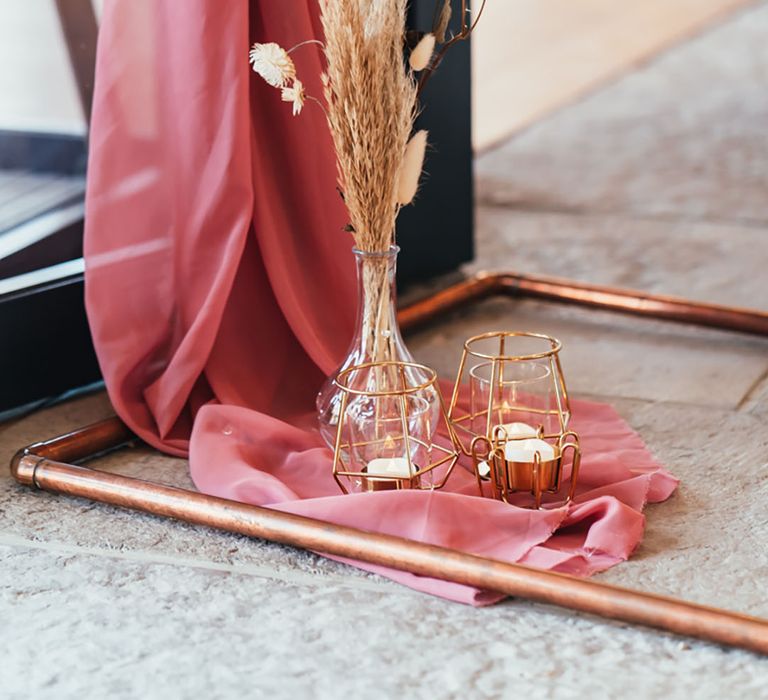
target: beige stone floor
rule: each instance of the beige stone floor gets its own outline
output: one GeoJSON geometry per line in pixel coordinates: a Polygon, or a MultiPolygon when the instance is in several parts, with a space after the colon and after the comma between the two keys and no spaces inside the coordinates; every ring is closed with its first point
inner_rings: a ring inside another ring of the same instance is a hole
{"type": "MultiPolygon", "coordinates": [[[[19,487],[0,471],[0,696],[12,698],[362,697],[703,698],[768,698],[768,660],[755,655],[515,600],[479,610],[439,600],[305,552],[19,487]]],[[[768,6],[741,15],[667,54],[603,91],[536,125],[478,160],[478,261],[468,268],[514,268],[768,309],[768,146],[763,133],[768,115],[768,6]]],[[[601,575],[600,579],[768,617],[764,580],[768,572],[768,340],[532,302],[497,299],[453,314],[407,338],[419,358],[450,374],[462,339],[476,330],[500,327],[540,329],[561,337],[565,344],[564,365],[575,393],[611,402],[682,482],[679,492],[666,503],[648,508],[646,537],[633,559],[601,575]]],[[[98,419],[110,410],[104,395],[96,395],[36,414],[0,430],[0,462],[6,463],[17,446],[98,419]]],[[[184,462],[136,448],[105,459],[105,467],[189,487],[184,462]]]]}
{"type": "Polygon", "coordinates": [[[755,4],[755,0],[628,0],[618,3],[613,0],[501,0],[488,0],[472,40],[473,108],[473,144],[477,150],[484,151],[556,110],[570,103],[668,48],[721,21],[730,14],[755,4]]]}

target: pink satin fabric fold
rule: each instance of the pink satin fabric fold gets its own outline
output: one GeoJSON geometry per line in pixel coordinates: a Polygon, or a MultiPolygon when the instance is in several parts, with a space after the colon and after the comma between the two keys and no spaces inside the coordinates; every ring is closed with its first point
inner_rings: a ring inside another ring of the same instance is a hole
{"type": "MultiPolygon", "coordinates": [[[[201,0],[115,0],[105,3],[100,34],[90,148],[85,245],[87,307],[97,353],[115,408],[138,434],[156,446],[176,454],[186,454],[196,410],[210,401],[243,406],[287,419],[309,403],[324,375],[335,367],[351,336],[355,279],[350,237],[341,231],[346,220],[343,204],[335,189],[335,162],[322,111],[310,104],[296,120],[273,88],[254,78],[248,66],[248,48],[252,41],[275,41],[288,46],[317,35],[314,0],[293,0],[289,3],[201,0]]],[[[295,52],[297,66],[315,93],[319,91],[320,55],[312,44],[295,52]]]]}
{"type": "MultiPolygon", "coordinates": [[[[310,103],[295,120],[274,89],[252,78],[246,58],[250,42],[275,41],[286,47],[320,35],[314,0],[282,2],[235,0],[106,0],[100,36],[91,138],[85,245],[87,307],[97,353],[114,408],[136,433],[153,445],[175,455],[189,455],[192,478],[203,492],[536,566],[586,575],[627,559],[642,537],[645,503],[667,499],[678,482],[649,455],[642,441],[608,405],[576,401],[574,426],[581,434],[584,457],[578,498],[572,506],[532,511],[475,496],[475,479],[459,467],[445,491],[340,495],[330,473],[330,454],[314,428],[313,398],[323,378],[341,360],[351,333],[355,294],[354,270],[343,205],[336,192],[334,159],[322,112],[310,103]]],[[[421,590],[476,605],[495,601],[499,596],[461,586],[355,563],[421,590]]],[[[310,94],[319,94],[320,55],[313,45],[292,54],[310,94]]]]}
{"type": "MultiPolygon", "coordinates": [[[[475,479],[467,470],[458,466],[442,491],[407,491],[341,495],[331,475],[331,454],[316,431],[310,428],[315,418],[311,412],[295,425],[262,416],[250,410],[231,406],[207,406],[199,411],[191,440],[190,471],[197,486],[204,492],[227,498],[271,507],[328,521],[401,536],[513,562],[519,562],[585,576],[627,559],[643,537],[645,503],[665,500],[675,489],[678,481],[652,458],[639,437],[609,405],[575,400],[573,427],[581,436],[584,453],[577,495],[573,504],[536,511],[478,497],[475,479]]],[[[355,563],[421,590],[475,605],[492,602],[500,597],[467,587],[355,563]]]]}

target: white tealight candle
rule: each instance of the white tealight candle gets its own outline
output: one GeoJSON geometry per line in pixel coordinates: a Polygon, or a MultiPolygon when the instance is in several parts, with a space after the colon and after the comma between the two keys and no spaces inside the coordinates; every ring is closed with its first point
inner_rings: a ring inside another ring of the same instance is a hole
{"type": "Polygon", "coordinates": [[[555,451],[553,446],[545,441],[537,438],[532,439],[516,440],[509,441],[505,445],[505,460],[513,462],[534,462],[536,451],[540,456],[541,462],[552,461],[555,457],[555,451]]]}
{"type": "Polygon", "coordinates": [[[367,473],[372,476],[377,476],[401,478],[410,478],[412,474],[407,458],[403,457],[395,458],[376,458],[371,460],[367,466],[367,473]]]}
{"type": "Polygon", "coordinates": [[[482,461],[478,463],[477,468],[478,473],[481,478],[487,478],[490,474],[490,465],[486,461],[482,461]]]}
{"type": "Polygon", "coordinates": [[[513,439],[522,438],[536,438],[538,435],[538,430],[532,426],[523,422],[512,422],[503,424],[500,427],[504,429],[507,438],[513,439]]]}

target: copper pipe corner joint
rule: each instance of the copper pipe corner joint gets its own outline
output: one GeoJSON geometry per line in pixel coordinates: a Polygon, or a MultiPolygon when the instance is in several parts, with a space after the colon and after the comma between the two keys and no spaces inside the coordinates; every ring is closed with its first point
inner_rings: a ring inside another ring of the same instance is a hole
{"type": "Polygon", "coordinates": [[[18,482],[24,485],[38,488],[35,482],[35,472],[38,465],[43,459],[32,451],[34,446],[31,446],[18,450],[10,462],[10,472],[12,477],[18,482]]]}

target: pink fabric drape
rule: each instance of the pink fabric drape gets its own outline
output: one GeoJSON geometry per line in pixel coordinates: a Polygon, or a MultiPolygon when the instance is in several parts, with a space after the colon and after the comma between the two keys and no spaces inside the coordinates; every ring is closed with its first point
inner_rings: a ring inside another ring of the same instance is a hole
{"type": "MultiPolygon", "coordinates": [[[[311,0],[280,3],[214,0],[115,0],[105,3],[98,50],[97,83],[91,133],[85,252],[87,264],[87,305],[97,351],[115,407],[133,429],[152,444],[177,454],[186,454],[194,416],[201,405],[214,401],[287,417],[311,399],[323,375],[333,370],[351,335],[355,283],[349,237],[340,232],[346,216],[335,189],[335,165],[322,111],[309,108],[296,120],[272,88],[252,78],[247,59],[249,42],[268,38],[288,45],[317,34],[311,0]]],[[[319,92],[320,56],[311,45],[296,53],[296,62],[310,89],[319,92]]]]}
{"type": "MultiPolygon", "coordinates": [[[[100,35],[91,137],[85,247],[87,308],[97,352],[114,408],[135,432],[153,445],[175,455],[189,455],[191,473],[198,488],[209,493],[548,568],[587,574],[626,559],[642,538],[644,503],[668,498],[677,482],[652,459],[640,440],[609,406],[580,402],[574,408],[586,455],[579,503],[566,508],[530,512],[472,495],[472,479],[460,469],[446,492],[392,492],[340,497],[330,474],[330,455],[314,429],[313,398],[324,376],[338,364],[351,337],[355,283],[349,236],[340,232],[346,215],[335,189],[335,163],[322,112],[309,104],[295,120],[273,89],[252,78],[247,61],[249,43],[273,40],[287,47],[320,34],[314,0],[267,1],[227,0],[106,0],[100,35]]],[[[478,605],[498,598],[465,587],[389,571],[380,572],[416,588],[478,605]]],[[[320,54],[311,45],[293,54],[310,94],[319,94],[320,54]]]]}

